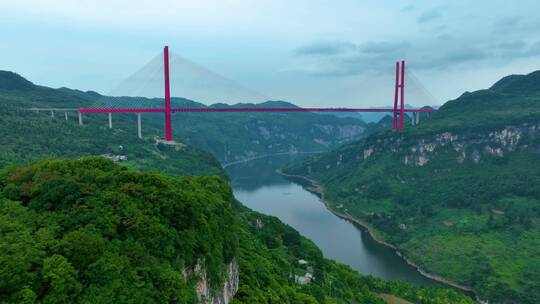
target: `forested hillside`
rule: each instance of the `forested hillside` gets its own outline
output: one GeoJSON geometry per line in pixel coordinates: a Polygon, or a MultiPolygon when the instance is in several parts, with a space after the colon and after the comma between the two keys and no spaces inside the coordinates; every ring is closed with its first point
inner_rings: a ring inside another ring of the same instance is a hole
{"type": "Polygon", "coordinates": [[[540,71],[526,75],[518,75],[506,77],[487,90],[463,94],[460,98],[448,102],[429,119],[400,133],[390,132],[375,135],[287,169],[287,173],[307,176],[320,184],[329,205],[335,212],[354,218],[371,228],[376,237],[396,245],[399,250],[427,271],[461,284],[473,287],[482,299],[489,299],[490,303],[539,303],[540,296],[540,177],[540,71]]]}
{"type": "Polygon", "coordinates": [[[116,164],[109,160],[94,157],[77,160],[45,160],[27,166],[4,169],[0,174],[0,259],[0,301],[12,303],[198,303],[201,273],[188,270],[203,265],[205,283],[217,291],[229,275],[227,265],[238,259],[239,279],[234,303],[384,303],[382,296],[390,294],[419,303],[472,303],[471,299],[448,289],[420,289],[404,282],[390,283],[360,275],[347,267],[323,258],[316,246],[276,219],[253,212],[233,201],[232,192],[223,179],[216,177],[196,177],[180,178],[151,173],[141,173],[116,164]],[[299,259],[305,259],[314,270],[314,282],[306,285],[295,284],[293,274],[302,271],[299,259]]]}
{"type": "Polygon", "coordinates": [[[217,286],[223,282],[225,266],[237,256],[238,237],[236,216],[232,208],[232,193],[223,179],[211,177],[176,178],[150,173],[138,173],[99,157],[73,161],[61,160],[42,161],[25,167],[17,167],[4,170],[0,176],[0,249],[0,297],[2,302],[17,303],[164,303],[197,303],[192,278],[183,276],[183,271],[203,260],[210,284],[217,286]]]}

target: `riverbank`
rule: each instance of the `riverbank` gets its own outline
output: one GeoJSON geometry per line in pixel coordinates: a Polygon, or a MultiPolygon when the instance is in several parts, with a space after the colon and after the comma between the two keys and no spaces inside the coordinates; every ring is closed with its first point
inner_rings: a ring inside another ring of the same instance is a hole
{"type": "Polygon", "coordinates": [[[359,225],[365,229],[373,240],[380,244],[390,248],[402,259],[409,265],[416,269],[416,271],[425,277],[432,280],[472,294],[479,303],[488,303],[481,300],[476,292],[472,287],[463,285],[446,279],[437,275],[428,272],[422,268],[399,251],[397,247],[387,242],[377,235],[376,229],[367,222],[353,216],[346,212],[341,212],[334,209],[325,196],[324,187],[315,181],[307,177],[299,175],[286,174],[280,170],[276,170],[277,173],[285,177],[301,179],[305,181],[309,184],[308,186],[302,185],[306,190],[317,195],[323,203],[327,209],[335,215],[352,223],[359,225]]]}

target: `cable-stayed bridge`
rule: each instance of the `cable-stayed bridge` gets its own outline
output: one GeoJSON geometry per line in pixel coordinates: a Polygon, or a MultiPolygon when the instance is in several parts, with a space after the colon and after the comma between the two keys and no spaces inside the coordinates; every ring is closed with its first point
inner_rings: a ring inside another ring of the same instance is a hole
{"type": "MultiPolygon", "coordinates": [[[[35,111],[49,111],[54,118],[54,111],[64,111],[66,120],[68,111],[78,111],[79,124],[83,125],[83,114],[102,113],[108,114],[109,120],[109,128],[112,128],[112,113],[137,113],[138,135],[142,138],[141,121],[141,113],[163,113],[165,118],[164,130],[166,142],[173,142],[173,128],[171,119],[172,113],[185,112],[199,113],[212,112],[325,112],[393,113],[393,130],[398,131],[404,129],[406,112],[411,114],[413,124],[418,123],[421,113],[431,113],[437,110],[430,108],[405,108],[405,61],[396,62],[395,71],[394,100],[393,107],[385,108],[343,108],[339,107],[331,108],[309,107],[245,107],[241,106],[229,107],[176,107],[171,104],[171,81],[169,48],[165,46],[163,50],[163,54],[141,69],[136,75],[143,75],[154,79],[161,83],[162,87],[163,105],[159,106],[154,102],[149,104],[147,97],[142,103],[142,98],[134,99],[138,102],[127,105],[113,101],[124,99],[120,97],[115,97],[94,107],[80,108],[31,108],[35,111]],[[163,63],[156,66],[155,61],[163,63]]],[[[198,68],[193,70],[194,78],[184,79],[185,82],[190,82],[204,89],[207,79],[218,79],[217,84],[215,80],[213,85],[218,88],[217,92],[235,96],[253,96],[258,94],[233,84],[230,80],[223,78],[205,69],[198,68]]],[[[139,90],[143,89],[148,84],[135,77],[128,82],[135,86],[139,90]]]]}

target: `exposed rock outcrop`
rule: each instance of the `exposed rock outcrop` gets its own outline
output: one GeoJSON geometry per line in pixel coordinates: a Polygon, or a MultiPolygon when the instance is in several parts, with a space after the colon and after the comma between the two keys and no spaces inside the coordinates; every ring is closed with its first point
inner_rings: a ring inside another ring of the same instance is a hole
{"type": "Polygon", "coordinates": [[[343,139],[347,140],[351,140],[356,138],[360,136],[365,132],[365,128],[359,125],[340,125],[336,126],[332,125],[326,125],[316,124],[315,127],[319,130],[325,134],[334,136],[341,140],[343,139]]]}
{"type": "Polygon", "coordinates": [[[376,144],[370,145],[361,152],[362,159],[367,159],[376,155],[389,151],[400,156],[404,164],[412,166],[423,166],[429,163],[436,155],[440,155],[440,152],[450,152],[459,164],[469,160],[475,163],[479,162],[485,157],[495,157],[500,158],[511,152],[530,150],[538,153],[540,150],[540,144],[537,139],[540,137],[540,123],[533,124],[525,123],[524,124],[508,126],[501,129],[470,133],[466,132],[457,133],[446,132],[433,135],[417,137],[406,141],[400,137],[390,137],[377,140],[376,144]]]}
{"type": "Polygon", "coordinates": [[[196,292],[198,300],[200,304],[227,304],[231,302],[238,289],[239,279],[239,270],[237,261],[235,257],[227,266],[227,275],[222,287],[220,290],[213,289],[210,285],[208,279],[204,266],[204,261],[202,260],[197,263],[193,268],[184,270],[183,275],[186,280],[195,275],[199,279],[196,285],[196,292]]]}

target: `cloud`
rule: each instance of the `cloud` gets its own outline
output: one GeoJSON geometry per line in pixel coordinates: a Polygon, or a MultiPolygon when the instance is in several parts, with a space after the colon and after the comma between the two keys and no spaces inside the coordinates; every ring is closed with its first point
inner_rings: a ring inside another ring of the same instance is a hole
{"type": "Polygon", "coordinates": [[[408,12],[413,11],[417,8],[414,5],[410,4],[409,4],[405,6],[400,9],[401,12],[408,12]]]}
{"type": "Polygon", "coordinates": [[[534,42],[527,42],[523,40],[507,40],[488,46],[488,48],[493,52],[493,57],[497,57],[509,61],[513,59],[532,57],[540,55],[540,41],[534,42]]]}
{"type": "Polygon", "coordinates": [[[293,52],[297,55],[302,55],[300,56],[309,55],[336,55],[341,54],[348,51],[354,50],[357,46],[352,43],[346,42],[319,42],[321,43],[316,43],[304,46],[298,48],[293,52]]]}
{"type": "Polygon", "coordinates": [[[504,50],[510,50],[512,51],[517,50],[521,50],[525,47],[526,43],[524,41],[520,40],[515,40],[513,41],[505,41],[497,45],[497,48],[504,50]]]}
{"type": "Polygon", "coordinates": [[[350,42],[329,42],[309,44],[295,49],[293,53],[295,56],[303,59],[303,61],[295,67],[282,70],[289,72],[297,72],[317,76],[326,76],[330,77],[356,75],[365,72],[370,72],[383,70],[390,65],[396,60],[400,58],[403,53],[410,48],[410,43],[403,41],[372,41],[358,44],[350,42]]]}
{"type": "Polygon", "coordinates": [[[472,44],[463,43],[464,46],[456,47],[453,41],[446,41],[442,44],[446,46],[438,46],[441,49],[449,48],[442,52],[432,52],[428,55],[426,51],[415,50],[420,56],[420,61],[418,58],[414,59],[415,67],[423,69],[444,69],[462,64],[468,65],[481,63],[493,66],[498,66],[502,63],[509,63],[516,59],[540,56],[540,41],[533,43],[527,43],[521,40],[505,41],[499,43],[479,42],[472,44]],[[468,45],[474,45],[474,47],[466,46],[468,45]]]}
{"type": "Polygon", "coordinates": [[[540,41],[535,42],[537,43],[532,44],[526,52],[525,54],[530,57],[533,56],[539,56],[540,54],[540,41]]]}
{"type": "Polygon", "coordinates": [[[522,40],[504,41],[498,43],[470,40],[463,41],[459,44],[455,44],[455,39],[449,35],[437,36],[424,44],[412,44],[406,41],[373,41],[357,44],[352,42],[318,43],[304,46],[295,50],[294,55],[301,60],[296,67],[284,69],[288,72],[296,72],[314,76],[333,77],[351,76],[370,72],[375,73],[386,72],[388,67],[396,60],[400,59],[406,54],[410,54],[406,60],[416,69],[429,70],[441,70],[462,65],[482,64],[496,64],[502,61],[510,61],[514,59],[540,55],[540,41],[529,45],[522,40]]]}
{"type": "Polygon", "coordinates": [[[466,48],[459,48],[445,53],[444,59],[451,63],[459,63],[476,60],[481,60],[486,58],[489,56],[487,52],[481,49],[465,47],[466,48]]]}
{"type": "Polygon", "coordinates": [[[513,32],[518,29],[519,29],[521,25],[520,22],[520,18],[516,16],[512,16],[514,17],[506,17],[498,20],[493,23],[493,31],[495,32],[504,33],[508,33],[513,32]]]}
{"type": "Polygon", "coordinates": [[[411,59],[415,68],[427,70],[440,70],[466,63],[477,62],[490,58],[491,54],[479,48],[469,47],[454,47],[444,51],[434,52],[422,52],[418,50],[418,57],[411,59]]]}
{"type": "MultiPolygon", "coordinates": [[[[488,66],[494,67],[509,63],[518,59],[540,56],[540,41],[522,36],[517,36],[509,40],[507,36],[497,37],[478,35],[457,35],[447,32],[445,27],[435,27],[437,31],[421,40],[404,40],[400,41],[386,40],[374,40],[358,43],[350,41],[330,42],[320,42],[301,46],[294,50],[295,66],[284,69],[289,72],[296,72],[321,77],[339,77],[356,75],[368,73],[384,73],[394,61],[405,57],[411,67],[421,70],[441,71],[454,68],[463,69],[480,68],[488,66]]],[[[498,20],[498,26],[508,28],[525,25],[525,23],[511,18],[498,20]]]]}
{"type": "Polygon", "coordinates": [[[323,56],[330,57],[350,55],[356,56],[357,55],[367,55],[371,54],[376,55],[380,55],[398,52],[409,46],[408,43],[401,41],[397,42],[393,41],[369,41],[361,44],[357,44],[350,42],[324,42],[309,44],[295,49],[294,54],[298,56],[323,56]]]}
{"type": "Polygon", "coordinates": [[[368,54],[387,54],[401,52],[410,45],[405,42],[394,42],[384,41],[382,42],[371,42],[365,43],[360,45],[359,48],[363,53],[368,54]]]}
{"type": "Polygon", "coordinates": [[[516,41],[512,43],[504,44],[499,45],[499,49],[501,53],[508,57],[517,58],[535,57],[540,55],[540,41],[533,43],[527,44],[522,41],[516,41]]]}
{"type": "Polygon", "coordinates": [[[447,33],[443,33],[445,34],[441,34],[437,36],[437,39],[441,40],[446,41],[453,39],[453,36],[447,33]]]}
{"type": "Polygon", "coordinates": [[[439,10],[437,9],[430,9],[432,10],[425,11],[417,18],[417,22],[419,23],[423,23],[428,22],[441,17],[441,14],[439,10]]]}

